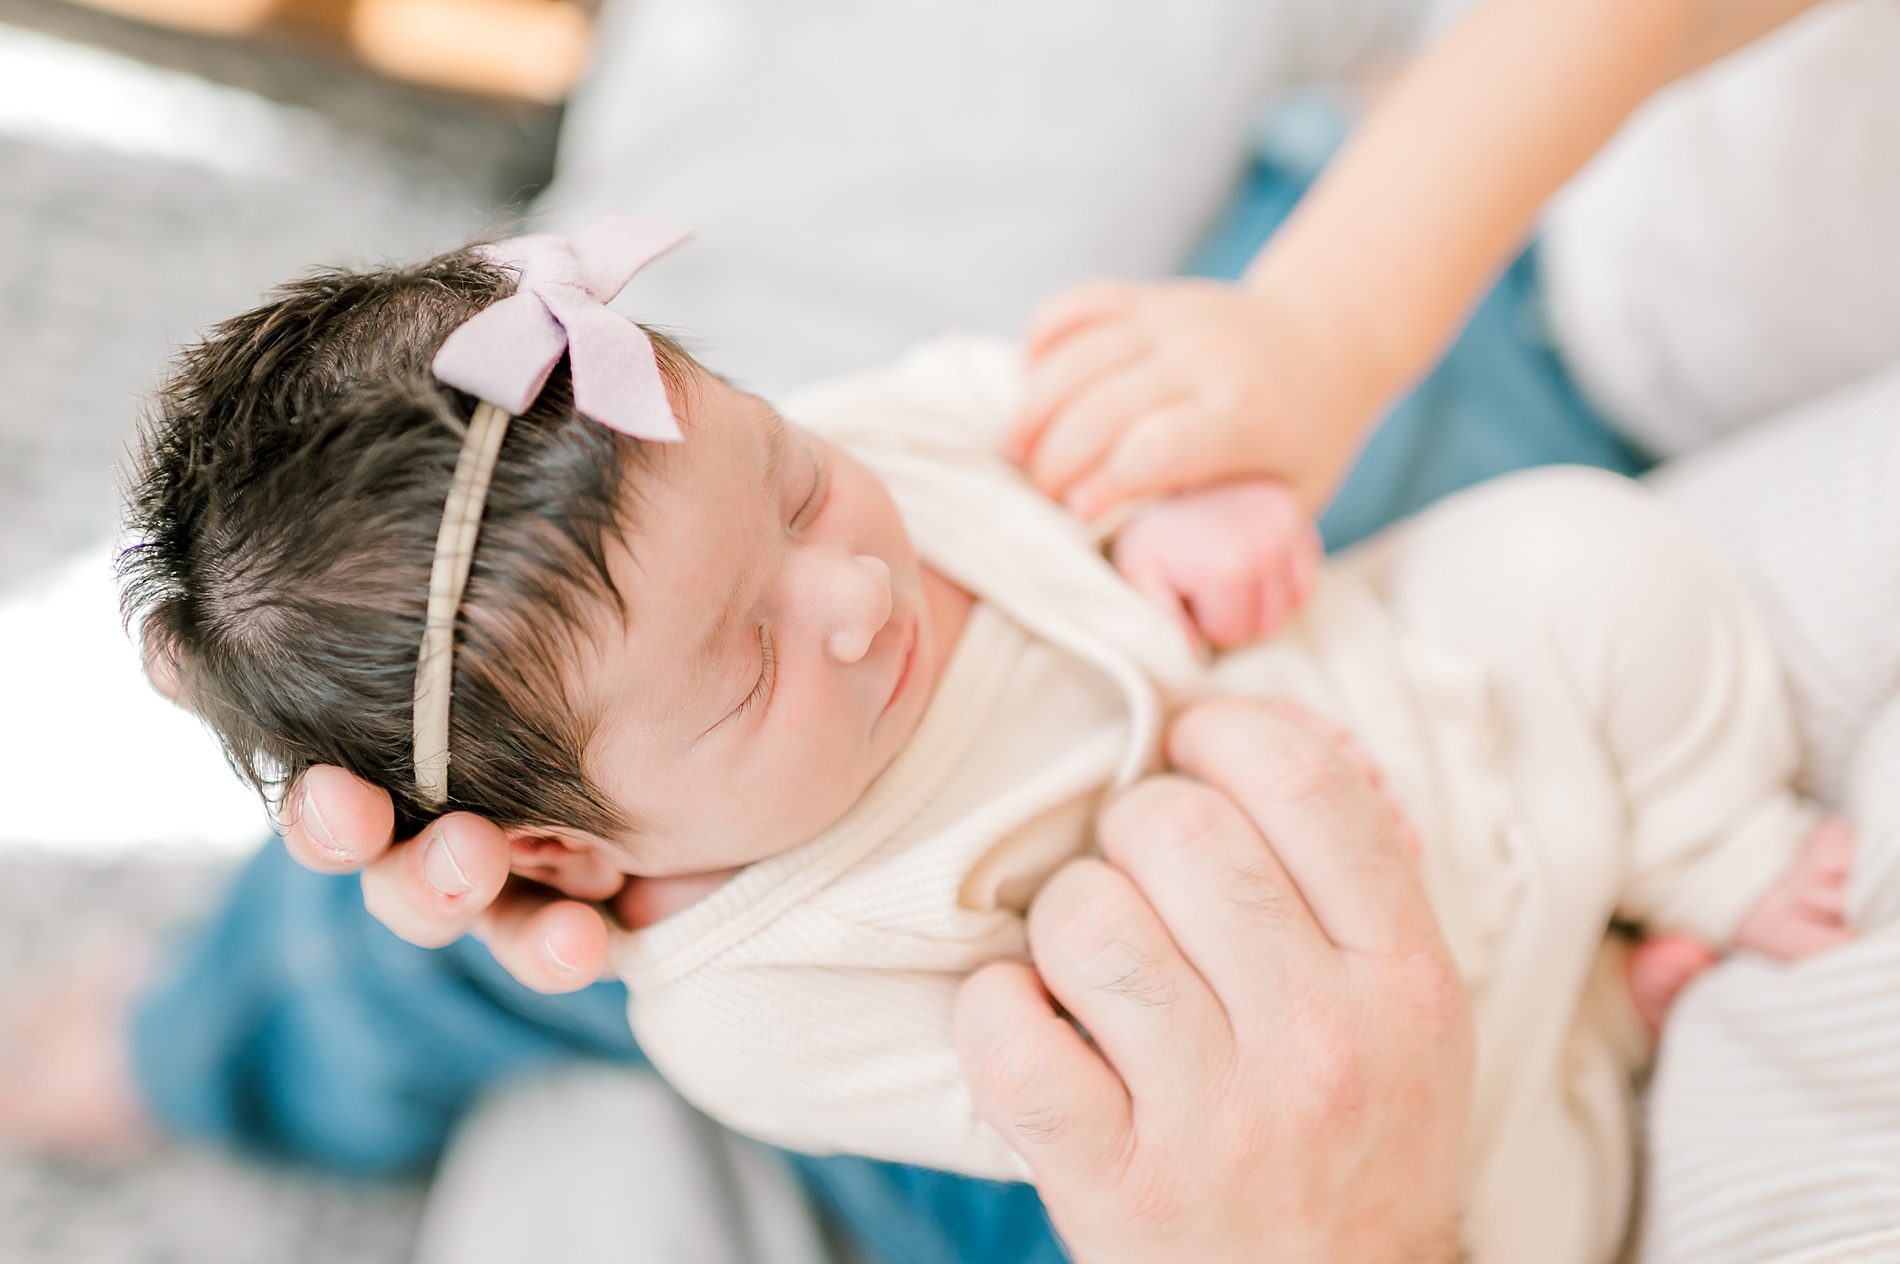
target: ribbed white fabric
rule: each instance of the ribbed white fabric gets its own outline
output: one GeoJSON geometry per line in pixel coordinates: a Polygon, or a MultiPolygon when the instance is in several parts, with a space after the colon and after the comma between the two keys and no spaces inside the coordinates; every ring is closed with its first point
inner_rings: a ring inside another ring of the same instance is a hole
{"type": "Polygon", "coordinates": [[[1805,778],[1818,799],[1837,806],[1843,804],[1851,756],[1876,713],[1900,686],[1900,364],[1754,428],[1735,439],[1668,465],[1649,482],[1698,531],[1754,599],[1785,662],[1803,738],[1805,778]]]}
{"type": "Polygon", "coordinates": [[[1649,1192],[1642,1259],[1660,1264],[1744,1264],[1789,1260],[1900,1260],[1900,992],[1900,927],[1892,927],[1839,951],[1790,966],[1737,959],[1714,971],[1683,997],[1672,1017],[1652,1094],[1649,1192]]]}
{"type": "Polygon", "coordinates": [[[1900,373],[1899,366],[1695,457],[1656,480],[1665,497],[1696,525],[1755,596],[1787,662],[1806,748],[1805,776],[1823,796],[1848,808],[1860,835],[1848,914],[1870,934],[1847,949],[1787,967],[1756,961],[1727,961],[1700,979],[1671,1015],[1650,1096],[1650,1163],[1641,1259],[1648,1264],[1837,1264],[1900,1261],[1900,373]]]}
{"type": "Polygon", "coordinates": [[[1099,795],[1150,767],[1163,714],[1209,692],[1292,698],[1354,731],[1422,837],[1425,882],[1473,996],[1480,1052],[1466,1214],[1474,1258],[1486,1264],[1599,1264],[1621,1247],[1633,1174],[1629,1073],[1643,1053],[1602,936],[1618,910],[1721,938],[1785,865],[1810,816],[1791,794],[1795,747],[1773,654],[1711,558],[1634,486],[1596,471],[1536,472],[1451,500],[1398,535],[1327,571],[1311,604],[1274,640],[1202,667],[1171,622],[1121,581],[1084,529],[996,454],[1019,374],[1012,348],[955,338],[922,349],[895,367],[810,392],[787,411],[862,459],[890,487],[921,556],[981,599],[913,740],[843,819],[809,844],[749,868],[704,902],[614,946],[641,1046],[686,1097],[726,1124],[794,1149],[852,1152],[994,1177],[1022,1177],[1025,1168],[973,1112],[948,1036],[954,989],[976,964],[1025,952],[1019,908],[1051,868],[1089,845],[1089,812],[1099,795]]]}

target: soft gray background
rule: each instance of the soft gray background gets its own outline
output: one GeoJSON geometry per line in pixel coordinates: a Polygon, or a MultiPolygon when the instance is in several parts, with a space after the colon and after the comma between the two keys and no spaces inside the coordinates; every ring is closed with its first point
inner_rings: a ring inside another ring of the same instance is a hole
{"type": "MultiPolygon", "coordinates": [[[[210,323],[255,302],[268,286],[310,265],[423,255],[513,217],[550,166],[554,112],[468,101],[388,85],[321,53],[273,44],[233,44],[161,32],[48,0],[0,0],[0,38],[19,29],[51,34],[258,95],[293,139],[263,172],[159,158],[0,120],[0,470],[0,601],[112,535],[116,518],[116,465],[167,355],[210,323]]],[[[248,1168],[216,1155],[174,1148],[138,1163],[107,1167],[49,1164],[0,1155],[0,1259],[13,1264],[259,1264],[266,1261],[392,1263],[406,1258],[420,1203],[416,1187],[356,1188],[299,1173],[248,1168]]],[[[134,854],[80,856],[0,851],[0,991],[125,926],[160,935],[212,900],[229,862],[134,854]]]]}

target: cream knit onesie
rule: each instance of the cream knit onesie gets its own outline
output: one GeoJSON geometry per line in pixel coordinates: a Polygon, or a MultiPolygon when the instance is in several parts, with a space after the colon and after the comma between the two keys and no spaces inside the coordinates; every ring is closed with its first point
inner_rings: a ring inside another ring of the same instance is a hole
{"type": "Polygon", "coordinates": [[[802,847],[751,866],[702,903],[614,945],[636,1035],[655,1064],[687,1098],[729,1126],[790,1149],[852,1153],[1003,1179],[1025,1179],[1026,1167],[974,1113],[951,1045],[951,1009],[960,980],[987,960],[1027,957],[1021,909],[1052,868],[1091,847],[1090,818],[1101,797],[1151,769],[1165,715],[1210,694],[1290,697],[1353,731],[1422,837],[1425,883],[1474,1000],[1480,1065],[1468,1164],[1467,1232],[1476,1261],[1582,1264],[1610,1259],[1622,1241],[1634,1171],[1628,1076],[1643,1052],[1603,946],[1612,914],[1693,930],[1718,943],[1788,863],[1812,816],[1790,791],[1796,753],[1775,661],[1743,605],[1698,547],[1627,482],[1572,469],[1516,477],[1459,497],[1328,569],[1310,605],[1273,640],[1203,665],[1168,619],[1119,579],[1085,526],[1032,489],[998,453],[1019,378],[1016,353],[1004,344],[955,337],[925,346],[892,368],[819,387],[788,403],[787,416],[849,449],[887,484],[923,561],[980,598],[913,739],[843,819],[802,847]]]}

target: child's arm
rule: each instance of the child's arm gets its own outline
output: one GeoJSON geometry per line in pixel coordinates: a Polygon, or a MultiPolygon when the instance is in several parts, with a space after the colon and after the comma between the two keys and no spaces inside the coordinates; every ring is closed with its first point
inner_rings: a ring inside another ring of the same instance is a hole
{"type": "Polygon", "coordinates": [[[1275,480],[1259,479],[1178,495],[1147,509],[1119,532],[1113,543],[1113,563],[1136,589],[1176,616],[1191,639],[1203,639],[1221,651],[1270,636],[1312,593],[1322,552],[1317,529],[1289,487],[1275,480]]]}
{"type": "Polygon", "coordinates": [[[1542,205],[1656,88],[1779,25],[1815,0],[1488,0],[1396,83],[1239,286],[1189,281],[1084,285],[1055,297],[1032,323],[1030,375],[1012,446],[1044,489],[1091,517],[1130,497],[1254,473],[1283,476],[1312,508],[1331,495],[1372,420],[1440,354],[1485,284],[1522,243],[1542,205]]]}

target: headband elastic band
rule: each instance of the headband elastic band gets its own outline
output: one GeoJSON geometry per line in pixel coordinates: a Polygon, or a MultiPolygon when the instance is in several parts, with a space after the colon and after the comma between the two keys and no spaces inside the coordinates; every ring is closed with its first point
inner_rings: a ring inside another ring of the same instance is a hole
{"type": "Polygon", "coordinates": [[[413,753],[417,791],[431,807],[447,802],[455,627],[472,564],[491,479],[512,417],[528,410],[564,354],[569,358],[577,412],[620,433],[651,441],[678,442],[681,438],[650,339],[636,323],[605,308],[640,268],[687,239],[684,231],[624,216],[607,216],[573,241],[554,235],[523,236],[481,248],[489,260],[518,273],[516,292],[478,313],[450,334],[431,365],[438,379],[479,399],[457,460],[432,560],[426,612],[413,695],[413,753]]]}

